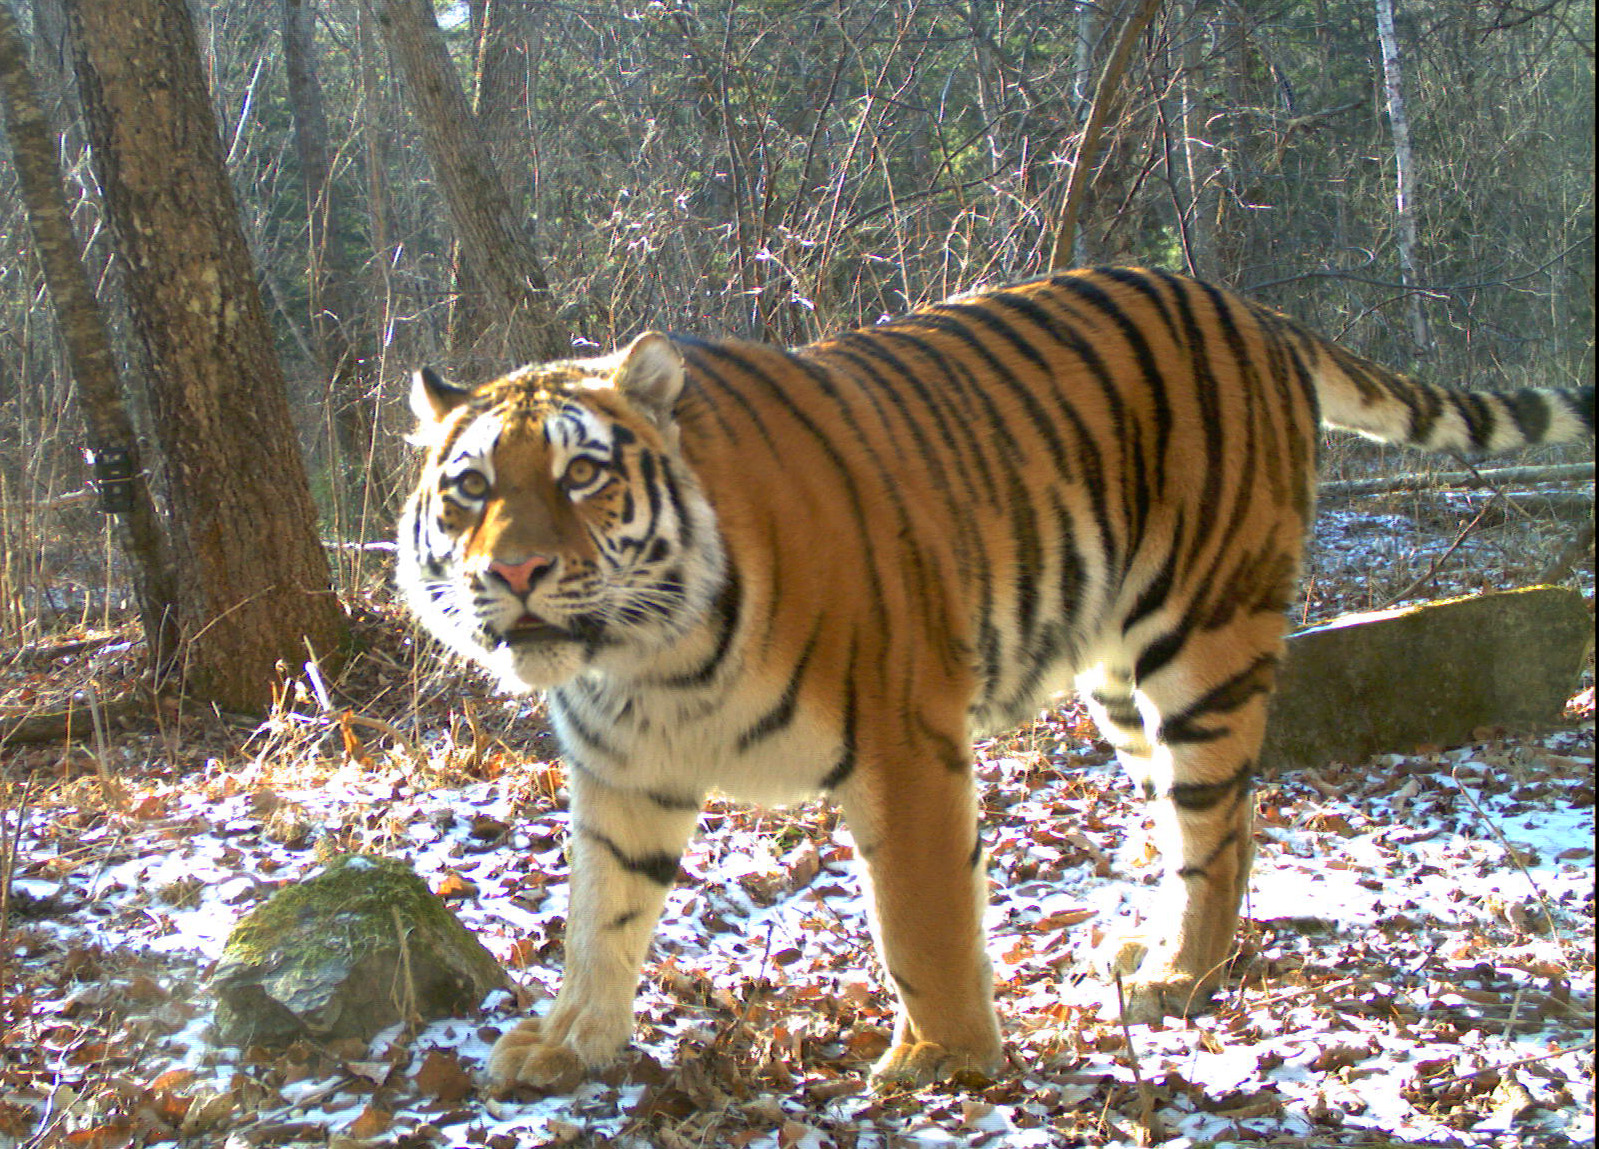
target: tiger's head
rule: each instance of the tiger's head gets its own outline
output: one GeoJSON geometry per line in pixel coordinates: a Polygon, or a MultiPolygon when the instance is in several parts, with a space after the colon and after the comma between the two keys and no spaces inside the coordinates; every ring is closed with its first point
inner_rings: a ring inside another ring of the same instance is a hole
{"type": "Polygon", "coordinates": [[[679,451],[673,412],[685,381],[682,356],[667,337],[649,332],[612,356],[531,366],[469,390],[447,383],[429,369],[413,377],[411,404],[419,423],[412,440],[427,451],[420,482],[407,502],[398,527],[398,581],[411,610],[434,636],[498,674],[512,690],[557,687],[588,669],[638,669],[643,660],[666,649],[704,615],[722,581],[724,563],[714,514],[679,451]]]}

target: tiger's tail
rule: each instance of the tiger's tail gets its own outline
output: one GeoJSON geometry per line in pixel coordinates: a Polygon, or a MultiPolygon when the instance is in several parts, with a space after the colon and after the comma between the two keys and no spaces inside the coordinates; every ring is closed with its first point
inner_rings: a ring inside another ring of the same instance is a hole
{"type": "Polygon", "coordinates": [[[1330,343],[1318,341],[1311,360],[1323,423],[1381,441],[1405,444],[1429,451],[1454,451],[1475,455],[1512,451],[1537,444],[1581,441],[1594,437],[1594,385],[1571,389],[1459,390],[1423,382],[1381,368],[1330,343]]]}

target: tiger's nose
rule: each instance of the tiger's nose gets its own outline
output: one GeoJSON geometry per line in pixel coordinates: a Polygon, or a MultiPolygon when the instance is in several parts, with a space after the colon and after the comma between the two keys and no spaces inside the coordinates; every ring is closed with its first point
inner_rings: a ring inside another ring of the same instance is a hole
{"type": "Polygon", "coordinates": [[[541,555],[534,555],[522,561],[514,563],[492,560],[488,565],[488,570],[503,579],[514,592],[523,596],[528,593],[533,583],[553,566],[555,561],[553,557],[541,555]]]}

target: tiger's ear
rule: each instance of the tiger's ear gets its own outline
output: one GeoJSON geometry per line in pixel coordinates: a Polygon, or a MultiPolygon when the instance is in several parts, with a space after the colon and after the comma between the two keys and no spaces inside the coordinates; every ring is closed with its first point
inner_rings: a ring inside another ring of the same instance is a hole
{"type": "Polygon", "coordinates": [[[420,424],[432,424],[440,421],[451,412],[466,402],[471,394],[470,390],[447,382],[430,367],[423,367],[413,373],[409,400],[411,409],[420,424]]]}
{"type": "Polygon", "coordinates": [[[618,354],[619,363],[613,376],[613,384],[620,393],[660,425],[670,422],[684,383],[684,365],[681,353],[666,335],[651,331],[639,336],[618,354]]]}

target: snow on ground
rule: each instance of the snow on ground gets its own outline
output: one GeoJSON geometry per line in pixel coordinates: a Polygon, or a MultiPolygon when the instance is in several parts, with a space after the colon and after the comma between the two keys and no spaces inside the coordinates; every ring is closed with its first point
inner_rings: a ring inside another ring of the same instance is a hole
{"type": "MultiPolygon", "coordinates": [[[[1,916],[11,949],[0,1001],[0,1146],[403,1147],[594,1145],[784,1149],[1068,1145],[1561,1146],[1594,1144],[1594,777],[1591,685],[1570,729],[1388,756],[1267,780],[1258,793],[1257,862],[1229,984],[1213,1012],[1189,1021],[1125,1028],[1101,1015],[1110,988],[1092,972],[1148,905],[1158,867],[1147,818],[1079,710],[1054,710],[1029,732],[979,748],[991,878],[990,947],[1011,1063],[999,1077],[886,1096],[869,1091],[864,1071],[885,1045],[892,1019],[870,946],[848,832],[825,804],[767,813],[714,803],[686,857],[645,974],[634,1044],[620,1066],[562,1096],[491,1098],[478,1079],[493,1038],[522,1012],[544,1010],[558,983],[565,910],[564,801],[547,746],[464,745],[487,709],[427,715],[379,753],[340,755],[373,732],[312,708],[292,715],[321,766],[309,771],[270,736],[207,756],[163,731],[53,765],[61,781],[36,793],[14,783],[0,814],[0,856],[14,844],[15,882],[1,916]],[[523,1001],[496,993],[477,1016],[383,1034],[366,1046],[242,1053],[209,1045],[205,977],[234,921],[277,888],[346,850],[407,857],[515,975],[523,1001]]],[[[1532,581],[1549,546],[1509,547],[1489,529],[1462,532],[1366,506],[1322,512],[1302,617],[1532,581]]],[[[118,665],[110,647],[83,664],[105,698],[118,665]]],[[[403,657],[385,659],[366,705],[404,675],[403,657]]],[[[43,760],[10,764],[14,778],[49,775],[43,760]]]]}
{"type": "Polygon", "coordinates": [[[1105,985],[1085,975],[1095,943],[1134,921],[1158,869],[1143,813],[1104,754],[1068,750],[1082,717],[1064,710],[1023,740],[984,750],[992,881],[991,945],[1013,1066],[1000,1080],[877,1097],[862,1079],[891,1022],[868,943],[848,833],[825,805],[765,814],[716,804],[683,864],[688,877],[671,896],[641,996],[638,1038],[622,1069],[563,1097],[493,1099],[473,1083],[495,1033],[517,1016],[507,994],[495,995],[481,1016],[382,1035],[369,1048],[257,1058],[208,1046],[203,976],[235,918],[283,882],[312,873],[332,847],[405,856],[435,885],[455,874],[457,912],[519,977],[537,1011],[556,987],[565,899],[561,796],[546,775],[512,772],[457,788],[430,789],[404,773],[354,767],[313,790],[272,787],[264,766],[147,786],[119,812],[33,814],[21,832],[12,933],[24,966],[40,970],[25,1012],[14,1001],[7,1044],[33,1043],[39,1072],[13,1068],[0,1086],[0,1107],[33,1114],[45,1134],[4,1144],[521,1146],[551,1144],[838,1146],[1284,1143],[1591,1144],[1595,1135],[1592,1060],[1594,858],[1592,728],[1344,766],[1264,787],[1242,955],[1221,1008],[1195,1021],[1123,1028],[1097,1016],[1105,985]]]}

